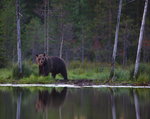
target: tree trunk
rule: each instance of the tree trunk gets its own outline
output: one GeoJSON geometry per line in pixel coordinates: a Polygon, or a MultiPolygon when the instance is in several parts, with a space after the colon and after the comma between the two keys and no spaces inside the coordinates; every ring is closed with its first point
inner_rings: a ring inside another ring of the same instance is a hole
{"type": "Polygon", "coordinates": [[[82,61],[83,64],[84,60],[84,39],[83,30],[83,26],[82,29],[82,35],[81,38],[82,42],[81,46],[82,44],[81,49],[82,61]]]}
{"type": "Polygon", "coordinates": [[[21,39],[20,26],[20,11],[19,0],[16,0],[16,10],[17,24],[17,48],[18,62],[18,66],[19,72],[21,75],[22,71],[22,59],[21,46],[21,39]]]}
{"type": "MultiPolygon", "coordinates": [[[[62,58],[63,42],[64,42],[63,33],[62,33],[62,36],[61,36],[60,53],[59,52],[60,56],[59,57],[62,58]]],[[[63,32],[63,31],[62,31],[63,32]]]]}
{"type": "Polygon", "coordinates": [[[139,39],[138,46],[137,54],[136,58],[135,67],[133,78],[135,79],[138,72],[139,65],[141,52],[142,43],[144,30],[145,24],[146,15],[147,11],[148,4],[148,0],[145,0],[145,4],[143,16],[142,22],[141,26],[139,39]]]}
{"type": "MultiPolygon", "coordinates": [[[[109,41],[108,42],[108,46],[112,45],[111,44],[112,34],[112,0],[109,0],[108,4],[109,8],[108,13],[108,25],[109,23],[108,28],[108,37],[109,41]]],[[[111,62],[111,52],[108,52],[110,53],[106,56],[107,62],[111,62]]],[[[110,50],[109,48],[108,50],[110,50]]]]}
{"type": "Polygon", "coordinates": [[[47,38],[47,2],[46,1],[48,0],[44,0],[45,4],[44,2],[44,53],[48,54],[46,52],[47,38]]]}
{"type": "Polygon", "coordinates": [[[112,30],[112,0],[109,0],[108,4],[109,2],[109,36],[108,34],[109,40],[111,40],[112,30]]]}
{"type": "Polygon", "coordinates": [[[49,0],[48,0],[47,7],[47,33],[46,46],[46,54],[49,54],[49,0]]]}
{"type": "Polygon", "coordinates": [[[127,45],[128,33],[128,29],[127,31],[128,26],[126,22],[125,29],[125,34],[123,44],[123,66],[126,66],[127,62],[127,45]]]}
{"type": "Polygon", "coordinates": [[[62,58],[63,47],[64,39],[64,30],[63,17],[63,12],[61,8],[61,39],[60,48],[59,57],[62,58]]]}
{"type": "Polygon", "coordinates": [[[35,46],[36,44],[33,40],[32,42],[32,62],[36,61],[35,60],[35,54],[36,56],[35,50],[35,46]]]}
{"type": "Polygon", "coordinates": [[[127,43],[126,45],[127,40],[128,39],[124,38],[124,42],[123,55],[123,66],[126,66],[127,62],[127,43]]]}
{"type": "Polygon", "coordinates": [[[120,0],[118,13],[117,22],[116,28],[115,39],[113,52],[112,61],[112,65],[110,73],[110,80],[113,80],[114,78],[114,77],[115,63],[117,50],[118,40],[119,29],[120,21],[121,14],[122,6],[122,0],[120,0]]]}

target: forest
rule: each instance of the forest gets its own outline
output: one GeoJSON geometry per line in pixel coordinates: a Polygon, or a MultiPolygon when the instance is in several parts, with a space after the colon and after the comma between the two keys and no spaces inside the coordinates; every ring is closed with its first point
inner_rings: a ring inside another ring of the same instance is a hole
{"type": "MultiPolygon", "coordinates": [[[[120,21],[118,32],[118,43],[115,62],[117,68],[115,73],[118,80],[123,78],[130,82],[131,75],[133,72],[137,54],[138,44],[144,9],[146,1],[147,1],[148,5],[147,12],[145,16],[145,21],[142,46],[140,53],[140,66],[138,74],[140,78],[139,81],[143,81],[150,82],[150,45],[150,2],[148,3],[148,0],[33,0],[1,0],[0,3],[0,69],[0,74],[4,73],[8,76],[0,76],[4,79],[11,79],[10,70],[18,62],[17,47],[17,9],[16,5],[18,1],[19,5],[19,11],[18,15],[20,19],[20,32],[22,60],[26,66],[31,69],[27,71],[37,70],[35,63],[35,58],[36,54],[45,53],[51,56],[55,56],[62,57],[66,62],[69,72],[70,79],[102,79],[102,81],[109,78],[110,70],[111,66],[113,65],[112,60],[116,32],[118,21],[119,4],[121,3],[122,7],[121,8],[120,21]]],[[[31,78],[35,78],[34,76],[30,76],[31,78]]]]}

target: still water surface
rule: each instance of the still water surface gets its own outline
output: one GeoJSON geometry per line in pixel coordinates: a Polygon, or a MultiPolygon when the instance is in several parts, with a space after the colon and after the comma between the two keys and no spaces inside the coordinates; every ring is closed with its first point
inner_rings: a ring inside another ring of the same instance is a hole
{"type": "Polygon", "coordinates": [[[0,87],[0,119],[150,119],[150,89],[142,89],[122,88],[57,88],[29,87],[24,88],[8,87],[0,87]]]}

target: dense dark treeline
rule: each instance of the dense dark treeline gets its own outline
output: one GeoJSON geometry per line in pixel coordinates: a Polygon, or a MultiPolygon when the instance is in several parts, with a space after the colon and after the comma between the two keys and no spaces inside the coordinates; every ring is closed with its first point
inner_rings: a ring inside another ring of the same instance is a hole
{"type": "MultiPolygon", "coordinates": [[[[62,0],[24,0],[20,0],[20,4],[21,10],[20,14],[21,18],[21,30],[22,50],[23,60],[27,59],[34,60],[36,54],[45,52],[51,55],[59,56],[61,51],[59,50],[62,45],[62,56],[66,61],[75,60],[79,60],[83,61],[85,60],[105,62],[111,63],[113,46],[115,34],[115,30],[119,0],[62,0]]],[[[138,40],[140,28],[143,12],[144,4],[145,0],[123,0],[123,6],[122,11],[120,28],[119,35],[119,42],[117,56],[117,62],[125,65],[127,63],[134,62],[135,60],[138,40]]],[[[17,51],[16,46],[17,42],[16,31],[16,25],[15,0],[1,0],[0,3],[0,67],[5,65],[4,61],[8,61],[12,62],[16,61],[17,57],[17,51]]],[[[149,62],[150,58],[150,12],[149,14],[150,8],[149,6],[148,10],[145,29],[144,36],[144,40],[142,50],[142,56],[141,60],[145,62],[149,62]]]]}

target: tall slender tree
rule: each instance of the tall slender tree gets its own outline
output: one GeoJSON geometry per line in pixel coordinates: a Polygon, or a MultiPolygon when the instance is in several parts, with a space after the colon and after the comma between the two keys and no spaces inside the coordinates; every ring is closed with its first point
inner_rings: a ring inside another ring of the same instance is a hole
{"type": "Polygon", "coordinates": [[[120,21],[122,6],[122,0],[120,0],[118,13],[117,22],[116,28],[115,39],[113,52],[112,61],[112,65],[110,73],[110,80],[113,80],[114,78],[114,77],[115,73],[114,75],[115,71],[114,73],[115,68],[115,64],[117,51],[118,39],[119,29],[120,21]]]}
{"type": "Polygon", "coordinates": [[[46,45],[46,53],[49,54],[49,0],[48,0],[47,7],[47,32],[46,45]]]}
{"type": "Polygon", "coordinates": [[[81,57],[82,55],[81,59],[82,58],[81,60],[83,64],[84,62],[84,40],[83,27],[81,27],[81,33],[82,31],[81,40],[81,57]]]}
{"type": "Polygon", "coordinates": [[[59,53],[59,57],[62,58],[63,49],[64,39],[64,25],[63,16],[64,18],[63,13],[63,6],[61,6],[60,11],[60,18],[61,16],[60,21],[61,33],[60,40],[61,40],[59,53]]]}
{"type": "Polygon", "coordinates": [[[47,44],[47,0],[44,0],[44,51],[47,55],[46,51],[48,50],[46,50],[47,44]]]}
{"type": "Polygon", "coordinates": [[[18,62],[18,66],[19,72],[21,75],[22,71],[22,59],[21,46],[21,38],[20,25],[20,9],[19,0],[16,0],[16,11],[17,25],[17,48],[18,62]]]}
{"type": "Polygon", "coordinates": [[[136,76],[138,72],[140,59],[141,51],[142,44],[144,31],[145,26],[145,22],[147,10],[148,4],[148,0],[145,0],[145,4],[144,9],[142,21],[140,32],[138,46],[136,59],[134,73],[133,78],[136,78],[136,76]]]}

